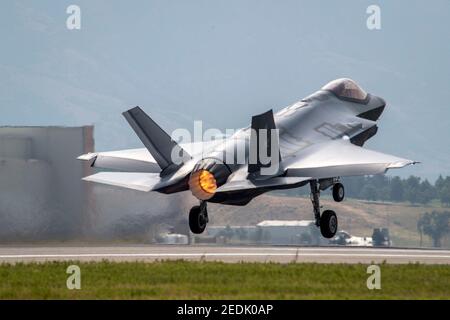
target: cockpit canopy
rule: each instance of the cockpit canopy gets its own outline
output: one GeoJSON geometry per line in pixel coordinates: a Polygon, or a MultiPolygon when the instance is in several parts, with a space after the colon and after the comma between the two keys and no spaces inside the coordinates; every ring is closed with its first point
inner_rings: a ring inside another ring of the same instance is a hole
{"type": "Polygon", "coordinates": [[[367,97],[367,93],[361,88],[353,80],[346,78],[340,78],[342,79],[337,79],[330,82],[323,87],[322,86],[322,90],[332,91],[338,98],[348,99],[355,100],[364,101],[367,97]]]}

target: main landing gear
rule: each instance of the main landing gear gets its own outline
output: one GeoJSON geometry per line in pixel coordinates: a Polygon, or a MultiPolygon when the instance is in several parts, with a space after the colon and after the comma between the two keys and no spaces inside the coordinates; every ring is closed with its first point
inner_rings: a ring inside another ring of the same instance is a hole
{"type": "MultiPolygon", "coordinates": [[[[338,220],[335,212],[331,210],[325,210],[322,214],[319,200],[320,194],[320,190],[324,190],[332,186],[333,199],[337,202],[341,202],[344,198],[345,194],[343,185],[335,179],[328,179],[326,180],[314,180],[310,181],[311,195],[311,202],[312,202],[316,226],[320,228],[321,234],[326,238],[331,238],[335,236],[338,228],[338,220]]],[[[209,220],[208,218],[207,205],[207,201],[201,201],[199,205],[192,207],[189,213],[189,224],[191,232],[195,234],[201,234],[205,229],[209,220]]]]}
{"type": "Polygon", "coordinates": [[[338,182],[333,185],[332,194],[333,194],[333,198],[336,202],[340,202],[344,199],[345,193],[343,184],[339,182],[338,182]]]}
{"type": "Polygon", "coordinates": [[[208,218],[207,207],[207,202],[205,201],[201,201],[200,205],[192,207],[189,213],[189,226],[192,233],[196,234],[200,234],[204,231],[209,220],[208,218]]]}
{"type": "MultiPolygon", "coordinates": [[[[313,205],[313,209],[315,218],[315,223],[320,229],[322,236],[326,238],[332,238],[336,234],[338,227],[338,222],[337,217],[334,211],[330,210],[325,210],[321,215],[320,208],[320,204],[319,200],[320,194],[320,185],[317,180],[310,181],[311,195],[311,201],[313,205]]],[[[339,202],[343,200],[344,196],[344,189],[342,183],[335,183],[333,187],[333,197],[335,201],[339,202]]]]}

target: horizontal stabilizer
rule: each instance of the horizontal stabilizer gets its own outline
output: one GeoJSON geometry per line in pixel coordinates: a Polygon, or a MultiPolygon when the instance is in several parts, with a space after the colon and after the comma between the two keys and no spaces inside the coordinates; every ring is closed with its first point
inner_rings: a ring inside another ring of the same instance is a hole
{"type": "Polygon", "coordinates": [[[178,170],[168,175],[161,177],[159,173],[135,172],[100,172],[83,178],[82,180],[120,187],[146,192],[151,191],[156,191],[168,193],[187,190],[187,184],[178,185],[178,187],[174,187],[188,176],[195,164],[195,161],[190,161],[184,165],[178,170]],[[166,190],[168,188],[171,190],[166,190]]]}
{"type": "Polygon", "coordinates": [[[92,153],[85,154],[78,157],[77,159],[89,162],[90,166],[98,168],[110,169],[115,170],[131,172],[140,172],[159,173],[161,170],[155,160],[145,148],[133,149],[116,151],[92,153]]]}
{"type": "Polygon", "coordinates": [[[93,182],[109,185],[147,192],[150,191],[155,190],[158,185],[161,181],[160,175],[156,173],[114,172],[102,172],[83,178],[83,180],[93,182]]]}

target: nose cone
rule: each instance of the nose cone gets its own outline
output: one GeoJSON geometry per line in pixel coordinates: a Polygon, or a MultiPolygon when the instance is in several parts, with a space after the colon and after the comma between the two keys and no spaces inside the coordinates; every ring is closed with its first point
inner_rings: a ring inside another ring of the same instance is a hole
{"type": "Polygon", "coordinates": [[[380,97],[374,96],[375,95],[370,95],[370,100],[368,104],[368,105],[370,109],[362,113],[358,114],[358,117],[374,121],[378,120],[381,115],[383,112],[386,106],[386,104],[385,100],[380,97]]]}

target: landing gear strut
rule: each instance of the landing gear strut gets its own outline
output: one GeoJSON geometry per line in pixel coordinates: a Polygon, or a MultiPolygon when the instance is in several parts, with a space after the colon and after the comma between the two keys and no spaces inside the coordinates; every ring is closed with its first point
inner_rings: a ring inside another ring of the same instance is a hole
{"type": "Polygon", "coordinates": [[[209,220],[208,217],[206,201],[201,201],[199,206],[196,206],[192,207],[189,213],[189,224],[191,232],[195,234],[200,234],[204,231],[209,220]]]}
{"type": "Polygon", "coordinates": [[[320,205],[319,201],[320,191],[318,186],[318,182],[315,180],[311,181],[310,182],[311,194],[310,196],[313,207],[313,210],[315,218],[315,223],[318,228],[320,225],[320,205]]]}
{"type": "Polygon", "coordinates": [[[328,238],[332,238],[336,234],[338,226],[338,222],[337,217],[334,211],[330,210],[326,210],[321,215],[320,210],[320,201],[319,203],[320,191],[318,181],[314,180],[310,181],[311,195],[311,201],[313,205],[313,209],[315,218],[315,222],[316,226],[320,227],[320,230],[323,237],[328,238]]]}

